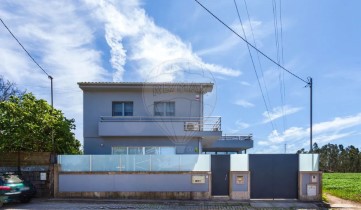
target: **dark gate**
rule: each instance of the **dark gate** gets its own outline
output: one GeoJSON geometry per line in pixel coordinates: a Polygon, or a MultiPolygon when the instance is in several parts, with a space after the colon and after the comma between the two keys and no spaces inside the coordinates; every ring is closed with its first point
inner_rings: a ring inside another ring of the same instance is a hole
{"type": "Polygon", "coordinates": [[[212,155],[211,157],[211,161],[212,181],[212,195],[229,195],[229,181],[230,161],[230,155],[212,155]]]}
{"type": "Polygon", "coordinates": [[[249,168],[251,176],[251,199],[276,199],[280,198],[287,199],[297,199],[298,195],[298,172],[299,168],[298,155],[296,154],[249,154],[249,168]]]}

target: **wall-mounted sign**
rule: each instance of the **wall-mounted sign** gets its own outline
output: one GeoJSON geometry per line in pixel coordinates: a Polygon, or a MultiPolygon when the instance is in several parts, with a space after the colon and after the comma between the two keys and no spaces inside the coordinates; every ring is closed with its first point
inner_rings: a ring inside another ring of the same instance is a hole
{"type": "Polygon", "coordinates": [[[41,172],[40,175],[40,179],[41,181],[45,181],[47,178],[46,177],[46,173],[45,172],[41,172]]]}
{"type": "Polygon", "coordinates": [[[314,184],[307,184],[307,196],[316,196],[317,192],[317,186],[314,184]]]}
{"type": "Polygon", "coordinates": [[[193,175],[192,178],[192,184],[201,184],[205,183],[205,176],[199,175],[193,175]]]}

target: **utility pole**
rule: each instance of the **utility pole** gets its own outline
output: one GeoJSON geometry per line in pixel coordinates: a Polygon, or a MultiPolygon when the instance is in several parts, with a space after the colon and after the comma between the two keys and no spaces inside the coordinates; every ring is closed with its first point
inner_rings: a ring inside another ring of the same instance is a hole
{"type": "MultiPolygon", "coordinates": [[[[56,160],[55,155],[55,149],[54,132],[54,127],[52,124],[51,132],[52,148],[53,157],[51,158],[51,162],[53,163],[57,162],[54,160],[56,160]]],[[[49,75],[48,76],[49,80],[50,78],[51,84],[51,109],[52,107],[51,111],[51,115],[55,114],[54,113],[53,98],[53,77],[49,75]]]]}
{"type": "Polygon", "coordinates": [[[313,98],[312,91],[313,93],[312,89],[313,83],[312,77],[308,77],[309,82],[308,84],[310,88],[310,153],[314,152],[313,151],[313,138],[312,140],[313,134],[313,129],[312,131],[313,125],[313,98]]]}
{"type": "Polygon", "coordinates": [[[284,146],[284,153],[287,153],[287,142],[284,146]]]}

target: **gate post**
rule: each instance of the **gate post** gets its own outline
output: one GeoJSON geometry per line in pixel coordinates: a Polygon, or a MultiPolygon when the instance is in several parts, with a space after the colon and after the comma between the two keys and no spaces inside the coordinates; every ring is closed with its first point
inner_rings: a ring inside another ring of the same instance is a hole
{"type": "Polygon", "coordinates": [[[320,171],[300,171],[299,174],[299,191],[298,196],[299,194],[299,200],[304,201],[322,201],[322,172],[320,171]]]}
{"type": "Polygon", "coordinates": [[[230,196],[232,200],[249,200],[250,198],[250,172],[248,171],[231,171],[230,174],[230,196]]]}

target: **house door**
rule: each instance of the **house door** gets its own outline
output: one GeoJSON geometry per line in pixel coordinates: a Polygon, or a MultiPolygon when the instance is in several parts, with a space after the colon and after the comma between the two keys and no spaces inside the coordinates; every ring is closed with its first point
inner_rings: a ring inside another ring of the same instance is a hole
{"type": "Polygon", "coordinates": [[[230,155],[212,155],[211,158],[211,162],[212,182],[212,195],[215,196],[225,195],[229,196],[229,181],[230,161],[230,155]]]}

